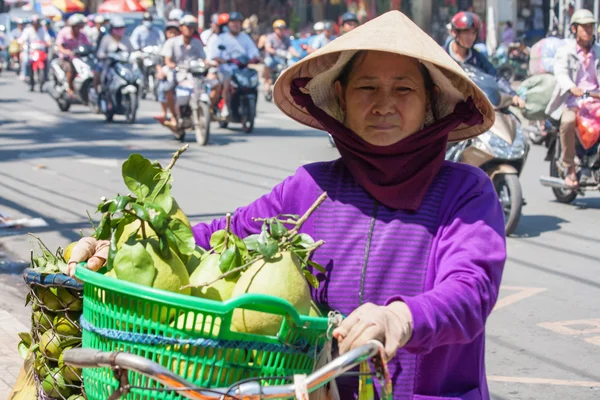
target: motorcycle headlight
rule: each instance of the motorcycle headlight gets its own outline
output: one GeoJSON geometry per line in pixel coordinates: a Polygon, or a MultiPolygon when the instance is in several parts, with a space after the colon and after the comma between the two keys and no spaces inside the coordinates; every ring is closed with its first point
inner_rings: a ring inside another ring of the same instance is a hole
{"type": "Polygon", "coordinates": [[[143,61],[144,66],[149,67],[153,66],[154,63],[152,59],[150,58],[145,58],[143,61]]]}
{"type": "Polygon", "coordinates": [[[257,87],[259,81],[258,76],[256,73],[254,76],[253,74],[251,78],[250,79],[250,87],[257,87]]]}
{"type": "Polygon", "coordinates": [[[512,144],[504,140],[500,137],[488,131],[473,140],[473,145],[483,151],[492,154],[497,158],[508,160],[513,160],[523,158],[527,149],[527,142],[521,130],[520,125],[517,125],[517,129],[515,138],[512,144]]]}

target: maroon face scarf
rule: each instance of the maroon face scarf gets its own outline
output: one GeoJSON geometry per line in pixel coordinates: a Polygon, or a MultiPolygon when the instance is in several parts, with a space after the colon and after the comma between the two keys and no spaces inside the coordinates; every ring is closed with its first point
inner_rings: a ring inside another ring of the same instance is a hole
{"type": "Polygon", "coordinates": [[[472,126],[483,123],[483,117],[471,98],[459,103],[452,114],[438,120],[428,127],[390,146],[376,146],[368,143],[343,124],[315,105],[310,95],[301,91],[312,78],[297,78],[292,81],[290,93],[296,104],[306,109],[333,137],[344,163],[357,181],[370,195],[383,204],[393,209],[412,211],[418,210],[432,181],[438,173],[443,162],[449,133],[463,123],[472,126]]]}

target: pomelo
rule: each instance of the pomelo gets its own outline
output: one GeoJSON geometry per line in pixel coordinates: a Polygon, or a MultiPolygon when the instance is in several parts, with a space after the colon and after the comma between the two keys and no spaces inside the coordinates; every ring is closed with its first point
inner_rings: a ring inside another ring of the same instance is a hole
{"type": "MultiPolygon", "coordinates": [[[[237,279],[231,279],[226,278],[220,279],[209,286],[192,288],[191,294],[194,296],[219,301],[224,301],[232,297],[232,294],[236,284],[237,279]]],[[[194,272],[190,277],[190,284],[195,286],[211,282],[218,278],[222,273],[219,267],[220,254],[210,254],[204,258],[194,272]]]]}
{"type": "Polygon", "coordinates": [[[190,277],[193,273],[198,267],[203,260],[203,258],[207,256],[207,251],[202,248],[198,246],[195,247],[194,253],[190,256],[189,260],[186,264],[186,267],[190,275],[190,277]]]}
{"type": "MultiPolygon", "coordinates": [[[[311,296],[309,288],[301,270],[301,264],[297,257],[289,251],[276,254],[271,260],[259,260],[255,262],[243,273],[235,286],[232,297],[240,296],[247,293],[268,295],[281,298],[287,301],[302,315],[308,315],[311,307],[311,296]]],[[[236,309],[233,314],[232,321],[232,330],[248,333],[275,336],[279,331],[283,317],[279,315],[248,310],[236,309]]]]}
{"type": "Polygon", "coordinates": [[[51,330],[48,330],[41,335],[39,342],[39,348],[43,355],[50,359],[54,360],[58,360],[61,353],[61,340],[59,335],[51,330]]]}

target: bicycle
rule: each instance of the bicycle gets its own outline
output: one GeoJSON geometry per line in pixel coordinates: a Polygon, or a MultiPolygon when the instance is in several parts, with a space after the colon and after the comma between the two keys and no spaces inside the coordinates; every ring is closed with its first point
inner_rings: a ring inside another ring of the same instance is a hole
{"type": "Polygon", "coordinates": [[[337,358],[309,375],[296,375],[287,379],[295,381],[291,384],[272,386],[262,386],[260,382],[263,378],[255,378],[242,380],[226,388],[205,388],[197,387],[159,364],[140,356],[122,352],[106,352],[90,349],[74,349],[66,350],[64,354],[65,363],[78,368],[111,368],[119,382],[119,386],[107,400],[115,400],[126,395],[133,389],[147,389],[142,387],[133,387],[129,384],[128,371],[134,371],[162,384],[166,388],[146,388],[150,391],[169,391],[178,392],[186,398],[197,400],[250,400],[287,398],[308,399],[308,395],[342,375],[375,376],[381,385],[380,399],[391,399],[391,384],[386,364],[383,357],[383,345],[376,341],[372,341],[367,344],[357,348],[337,358]],[[361,373],[349,372],[357,366],[362,364],[371,359],[376,373],[365,373],[361,367],[361,373]]]}

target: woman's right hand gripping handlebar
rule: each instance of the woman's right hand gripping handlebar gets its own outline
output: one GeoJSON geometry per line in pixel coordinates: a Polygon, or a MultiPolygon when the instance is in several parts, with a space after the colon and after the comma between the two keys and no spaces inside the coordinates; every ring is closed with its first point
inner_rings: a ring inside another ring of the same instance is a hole
{"type": "Polygon", "coordinates": [[[107,259],[110,242],[106,240],[101,240],[99,241],[91,237],[86,237],[79,240],[75,246],[68,261],[68,271],[70,276],[74,276],[77,264],[81,262],[87,262],[87,268],[91,270],[96,271],[105,265],[107,259]]]}

